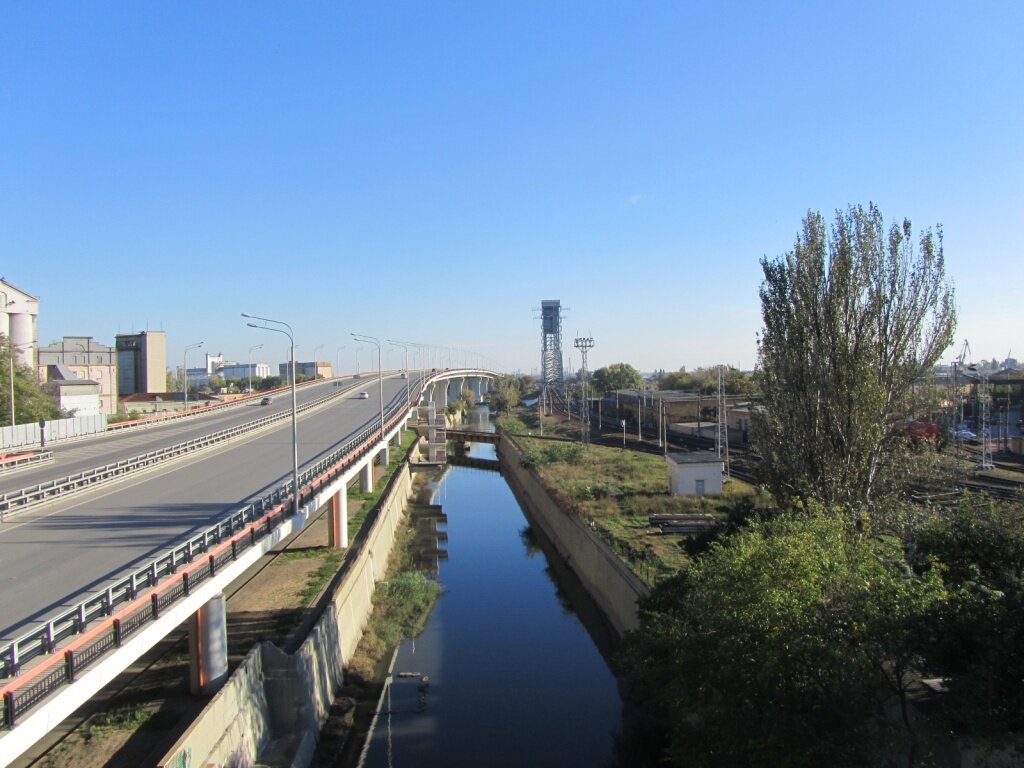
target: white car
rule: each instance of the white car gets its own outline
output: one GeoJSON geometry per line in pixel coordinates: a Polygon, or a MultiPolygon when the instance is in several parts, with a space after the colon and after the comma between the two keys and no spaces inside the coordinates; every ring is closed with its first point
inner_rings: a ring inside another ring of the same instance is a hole
{"type": "Polygon", "coordinates": [[[358,393],[357,398],[360,399],[368,399],[369,397],[368,392],[364,391],[362,391],[358,393]]]}

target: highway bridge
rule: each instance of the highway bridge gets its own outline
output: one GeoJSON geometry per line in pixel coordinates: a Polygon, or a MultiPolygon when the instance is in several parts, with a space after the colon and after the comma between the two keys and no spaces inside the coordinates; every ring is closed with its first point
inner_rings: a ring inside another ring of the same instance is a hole
{"type": "Polygon", "coordinates": [[[9,763],[186,618],[192,617],[198,650],[193,659],[193,684],[196,691],[211,692],[226,675],[226,649],[223,645],[223,589],[267,549],[300,528],[325,504],[331,504],[332,544],[347,547],[346,486],[358,476],[367,487],[373,461],[385,459],[389,444],[399,436],[417,403],[431,401],[441,408],[468,385],[482,396],[493,373],[479,368],[383,375],[336,379],[299,387],[299,504],[292,504],[291,397],[276,397],[269,406],[246,405],[149,428],[63,445],[51,445],[55,462],[0,477],[0,498],[18,495],[19,489],[189,443],[196,450],[114,476],[99,484],[73,488],[69,495],[43,499],[9,510],[0,529],[0,684],[3,720],[0,732],[0,767],[9,763]],[[202,439],[212,434],[228,435],[207,445],[202,439]]]}

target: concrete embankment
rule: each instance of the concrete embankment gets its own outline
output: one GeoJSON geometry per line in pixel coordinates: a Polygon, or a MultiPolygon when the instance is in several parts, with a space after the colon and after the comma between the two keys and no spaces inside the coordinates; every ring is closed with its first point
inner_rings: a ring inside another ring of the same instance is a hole
{"type": "Polygon", "coordinates": [[[412,478],[407,461],[397,469],[383,500],[353,544],[329,605],[295,653],[290,655],[268,641],[255,646],[231,677],[159,765],[163,767],[195,766],[252,765],[259,761],[269,765],[306,766],[311,759],[320,730],[326,720],[336,691],[342,686],[345,661],[354,653],[372,609],[372,598],[376,582],[385,575],[389,557],[412,494],[412,478]]]}
{"type": "Polygon", "coordinates": [[[509,485],[531,523],[541,528],[620,636],[626,632],[638,628],[638,600],[649,594],[649,589],[618,557],[597,533],[576,516],[559,508],[542,484],[522,463],[522,454],[512,438],[504,435],[498,446],[498,454],[509,485]]]}

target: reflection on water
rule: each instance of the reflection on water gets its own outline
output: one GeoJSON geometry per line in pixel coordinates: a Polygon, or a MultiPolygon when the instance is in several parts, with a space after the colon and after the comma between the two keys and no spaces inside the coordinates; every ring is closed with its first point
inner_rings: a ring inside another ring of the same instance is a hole
{"type": "MultiPolygon", "coordinates": [[[[449,559],[440,562],[440,575],[445,591],[421,636],[401,646],[392,683],[368,754],[367,765],[459,768],[463,766],[600,766],[611,762],[613,738],[621,725],[621,707],[616,682],[586,630],[554,585],[546,558],[539,555],[523,515],[500,473],[457,467],[448,472],[435,499],[447,516],[449,559]]],[[[493,446],[480,446],[473,454],[493,459],[493,446]]]]}

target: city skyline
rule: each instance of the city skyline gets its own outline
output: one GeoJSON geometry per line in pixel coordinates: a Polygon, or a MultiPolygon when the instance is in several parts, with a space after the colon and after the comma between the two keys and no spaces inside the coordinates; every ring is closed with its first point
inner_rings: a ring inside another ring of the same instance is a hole
{"type": "MultiPolygon", "coordinates": [[[[941,222],[960,315],[951,360],[967,338],[975,360],[1024,356],[1014,318],[1024,296],[1015,226],[1024,207],[1024,53],[1012,34],[1024,21],[1024,9],[1008,1],[968,9],[951,3],[872,4],[807,12],[799,4],[715,6],[497,3],[478,8],[455,4],[343,7],[336,4],[144,7],[10,4],[0,12],[0,54],[8,75],[0,86],[5,118],[0,124],[0,271],[10,283],[40,298],[39,343],[75,334],[110,344],[117,333],[164,330],[172,370],[189,343],[245,363],[248,347],[266,341],[239,316],[244,311],[286,321],[295,328],[300,360],[311,355],[354,369],[352,333],[463,348],[525,373],[540,366],[540,302],[561,299],[564,339],[594,337],[589,368],[625,361],[644,371],[723,364],[755,367],[761,259],[789,251],[805,214],[875,201],[888,221],[910,217],[916,232],[941,222]]],[[[279,363],[285,356],[268,341],[260,358],[279,363]]]]}

